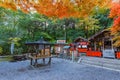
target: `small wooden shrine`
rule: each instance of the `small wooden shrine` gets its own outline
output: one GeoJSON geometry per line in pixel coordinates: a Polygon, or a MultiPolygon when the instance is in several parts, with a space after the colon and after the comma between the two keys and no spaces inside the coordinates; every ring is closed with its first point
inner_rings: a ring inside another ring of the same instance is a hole
{"type": "Polygon", "coordinates": [[[75,39],[74,42],[75,44],[76,42],[76,46],[78,50],[78,53],[86,53],[87,52],[89,43],[88,40],[82,37],[79,37],[75,39]]]}
{"type": "Polygon", "coordinates": [[[104,29],[106,30],[103,30],[97,33],[88,39],[90,41],[92,50],[97,51],[101,51],[105,49],[113,49],[114,48],[113,45],[113,41],[112,40],[113,36],[109,35],[111,34],[109,29],[104,29]]]}
{"type": "Polygon", "coordinates": [[[84,53],[85,55],[88,49],[88,44],[89,46],[88,41],[88,40],[82,37],[79,37],[75,39],[73,43],[70,44],[70,51],[74,51],[74,55],[77,56],[79,56],[84,53]]]}
{"type": "Polygon", "coordinates": [[[113,45],[114,41],[112,40],[114,36],[111,35],[111,33],[110,29],[106,29],[102,30],[94,35],[88,39],[89,41],[89,46],[88,50],[86,54],[86,56],[101,57],[113,58],[117,58],[120,59],[120,49],[116,47],[113,45]]]}
{"type": "Polygon", "coordinates": [[[111,33],[109,29],[104,29],[106,30],[103,30],[97,33],[91,37],[89,38],[91,50],[89,50],[88,55],[89,56],[93,56],[104,57],[115,58],[115,50],[114,52],[115,48],[113,45],[113,41],[112,40],[113,36],[111,36],[111,33]],[[93,52],[94,52],[94,54],[90,54],[93,52]]]}
{"type": "Polygon", "coordinates": [[[30,64],[34,66],[37,66],[38,64],[38,59],[43,59],[43,64],[45,64],[45,59],[48,58],[49,59],[48,64],[51,64],[51,56],[52,58],[51,53],[51,45],[52,45],[54,44],[44,41],[44,40],[42,37],[41,39],[35,42],[28,42],[24,44],[27,45],[29,56],[28,56],[30,59],[30,64]]]}

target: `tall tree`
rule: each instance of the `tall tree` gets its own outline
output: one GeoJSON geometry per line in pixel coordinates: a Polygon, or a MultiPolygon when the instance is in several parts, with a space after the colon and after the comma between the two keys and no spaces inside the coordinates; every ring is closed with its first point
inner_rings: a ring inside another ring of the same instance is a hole
{"type": "Polygon", "coordinates": [[[108,17],[109,15],[110,10],[107,8],[102,8],[96,7],[98,8],[94,9],[93,14],[93,18],[98,19],[99,23],[97,24],[99,25],[101,30],[107,28],[108,28],[112,25],[113,19],[111,19],[108,17]]]}
{"type": "Polygon", "coordinates": [[[80,19],[80,21],[77,25],[79,26],[77,27],[81,27],[79,28],[83,31],[84,35],[83,37],[87,38],[96,33],[99,29],[100,28],[98,24],[100,22],[96,19],[91,17],[86,17],[88,18],[84,18],[80,19]]]}
{"type": "MultiPolygon", "coordinates": [[[[1,12],[0,19],[0,23],[1,21],[0,26],[0,36],[1,36],[0,40],[0,44],[3,48],[5,52],[6,50],[10,51],[7,49],[11,49],[9,47],[12,42],[13,39],[14,42],[14,38],[16,41],[16,39],[21,38],[22,34],[23,34],[21,30],[18,26],[18,22],[19,24],[18,20],[19,20],[21,16],[17,14],[21,14],[18,12],[13,12],[13,11],[1,8],[0,9],[0,14],[1,12]],[[10,40],[11,38],[12,40],[10,40]]],[[[16,42],[15,43],[16,45],[16,42]]]]}
{"type": "Polygon", "coordinates": [[[109,17],[114,19],[114,20],[111,30],[113,36],[114,34],[114,38],[113,39],[115,43],[113,44],[116,46],[120,46],[120,3],[113,3],[112,8],[111,7],[109,17]]]}

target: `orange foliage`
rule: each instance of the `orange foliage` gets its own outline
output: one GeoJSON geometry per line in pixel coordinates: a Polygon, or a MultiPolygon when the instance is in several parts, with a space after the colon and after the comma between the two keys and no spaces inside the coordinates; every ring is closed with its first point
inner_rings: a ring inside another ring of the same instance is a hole
{"type": "Polygon", "coordinates": [[[4,2],[4,4],[2,3],[0,3],[0,6],[6,8],[12,9],[12,10],[16,11],[17,9],[15,4],[10,2],[4,2]]]}
{"type": "Polygon", "coordinates": [[[120,31],[120,4],[116,3],[113,3],[113,5],[110,11],[109,17],[111,18],[115,18],[114,19],[113,27],[111,29],[113,33],[118,31],[119,29],[120,31]]]}
{"type": "Polygon", "coordinates": [[[120,46],[120,36],[119,38],[120,34],[120,4],[118,3],[113,3],[112,7],[111,8],[109,16],[110,18],[114,18],[114,22],[112,27],[111,28],[112,35],[114,35],[114,38],[113,39],[115,43],[114,45],[116,46],[120,46]]]}
{"type": "Polygon", "coordinates": [[[79,17],[83,16],[81,17],[88,16],[90,13],[91,15],[91,12],[95,6],[99,6],[103,7],[108,5],[111,0],[3,0],[5,1],[0,1],[0,6],[4,7],[5,8],[9,8],[15,10],[18,8],[22,10],[23,12],[27,13],[31,11],[36,10],[38,13],[43,14],[49,17],[65,18],[70,17],[79,17]]]}
{"type": "Polygon", "coordinates": [[[112,18],[113,18],[120,15],[120,4],[116,3],[113,3],[111,8],[110,11],[109,17],[112,18]]]}

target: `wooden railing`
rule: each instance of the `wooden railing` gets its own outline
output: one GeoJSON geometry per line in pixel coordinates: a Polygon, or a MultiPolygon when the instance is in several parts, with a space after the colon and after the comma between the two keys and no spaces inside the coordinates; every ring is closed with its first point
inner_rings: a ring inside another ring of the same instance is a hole
{"type": "Polygon", "coordinates": [[[86,54],[86,56],[98,57],[102,57],[102,52],[98,51],[87,51],[86,54]]]}
{"type": "Polygon", "coordinates": [[[116,58],[119,59],[120,59],[120,52],[116,52],[116,58]]]}

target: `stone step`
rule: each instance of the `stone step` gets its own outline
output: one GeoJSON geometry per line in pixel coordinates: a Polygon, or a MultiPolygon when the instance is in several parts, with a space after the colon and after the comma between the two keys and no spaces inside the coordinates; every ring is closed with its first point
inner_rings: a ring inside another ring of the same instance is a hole
{"type": "Polygon", "coordinates": [[[103,58],[89,57],[81,57],[78,62],[79,63],[93,65],[103,67],[113,69],[120,70],[120,60],[114,59],[103,58]]]}
{"type": "Polygon", "coordinates": [[[95,62],[105,63],[109,64],[113,64],[120,65],[120,60],[116,59],[101,58],[91,57],[84,57],[83,61],[84,60],[95,62]]]}

